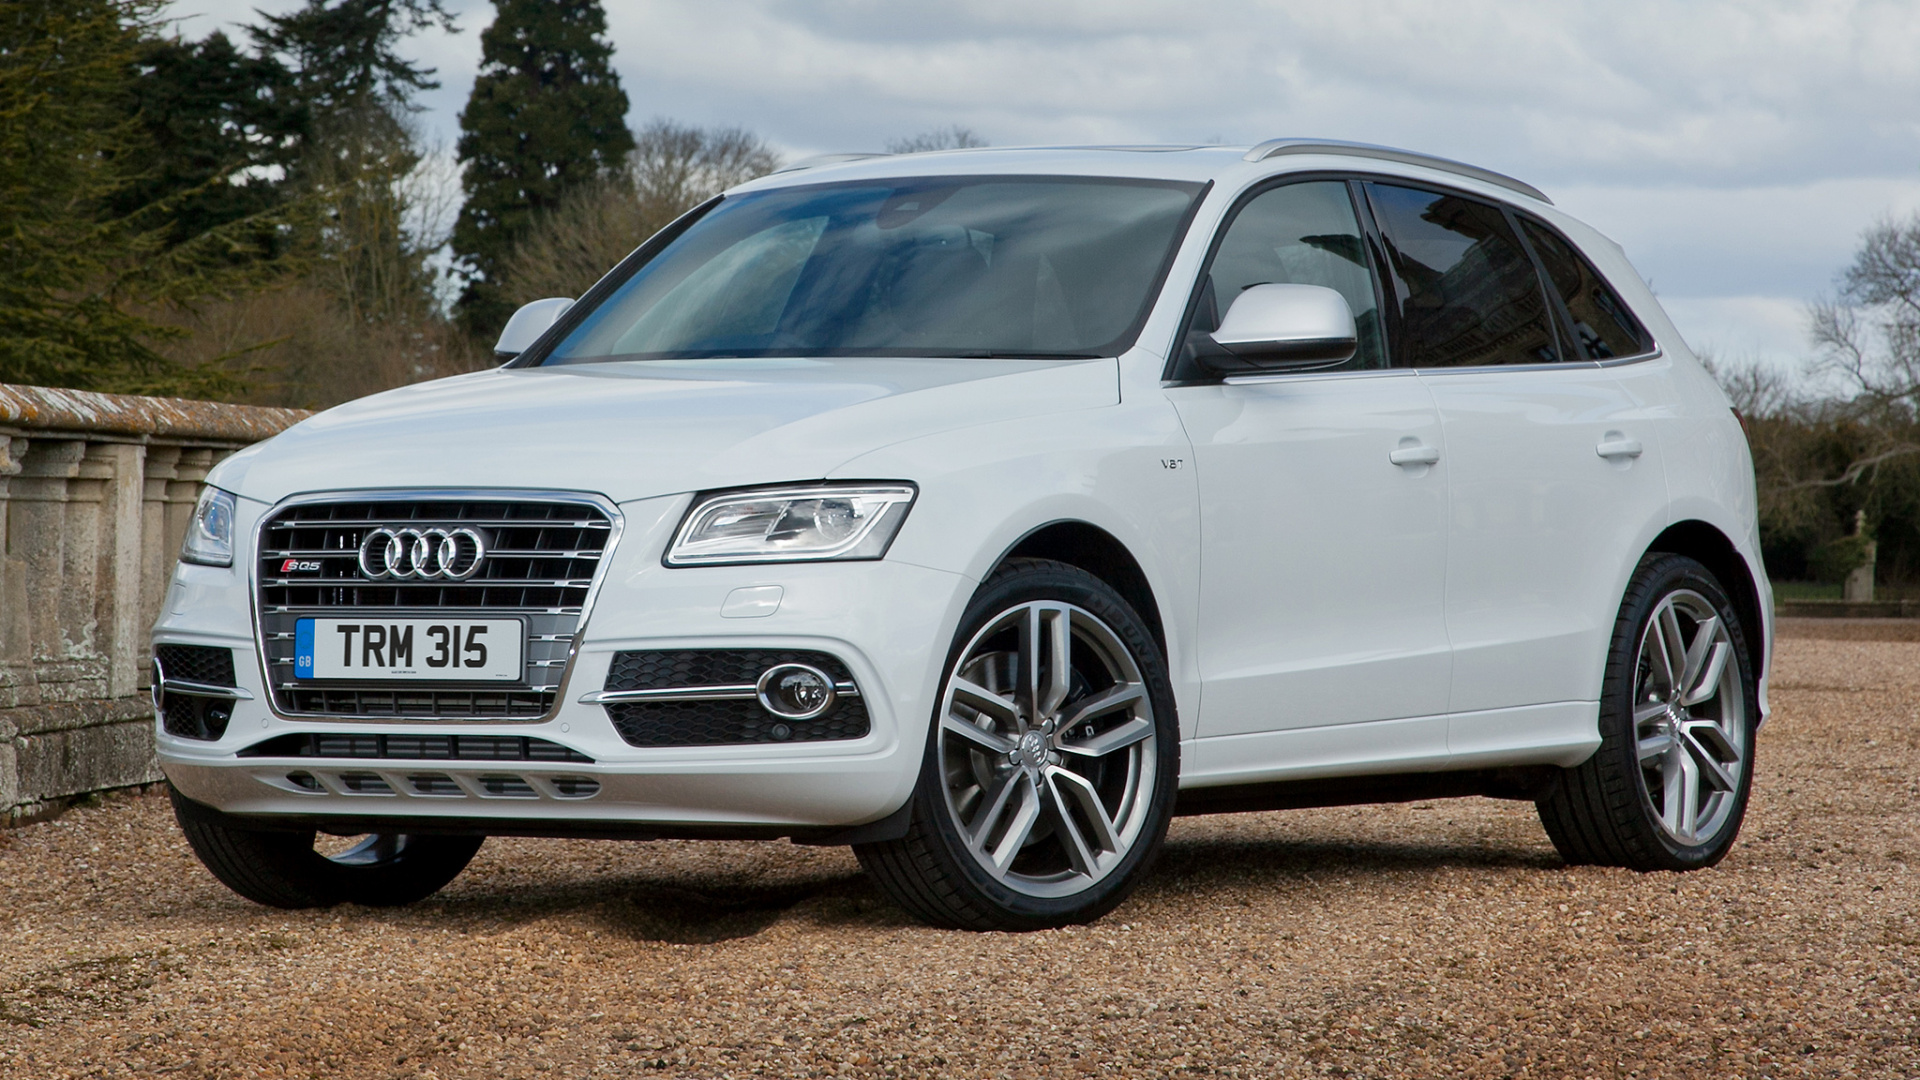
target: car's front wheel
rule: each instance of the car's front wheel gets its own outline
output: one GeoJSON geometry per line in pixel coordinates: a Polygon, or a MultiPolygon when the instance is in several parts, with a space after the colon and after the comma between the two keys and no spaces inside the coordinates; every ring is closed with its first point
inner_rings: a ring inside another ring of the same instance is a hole
{"type": "Polygon", "coordinates": [[[397,906],[425,899],[452,881],[464,869],[485,841],[483,836],[373,834],[337,841],[312,829],[292,830],[249,828],[242,821],[188,800],[170,787],[176,818],[195,855],[217,879],[237,894],[264,905],[292,909],[331,906],[342,902],[376,906],[397,906]]]}
{"type": "Polygon", "coordinates": [[[1585,763],[1563,772],[1536,805],[1555,847],[1569,863],[1615,865],[1640,870],[1689,870],[1714,865],[1729,851],[1742,822],[1753,780],[1753,756],[1757,716],[1755,684],[1743,628],[1719,581],[1703,564],[1683,556],[1655,553],[1643,560],[1629,584],[1616,625],[1600,703],[1601,746],[1585,763]]]}
{"type": "Polygon", "coordinates": [[[1094,920],[1120,903],[1144,875],[1164,838],[1177,780],[1178,730],[1165,663],[1144,621],[1112,587],[1078,568],[1047,560],[1014,560],[984,583],[963,619],[950,659],[904,839],[855,847],[859,860],[897,902],[929,923],[967,929],[1032,930],[1094,920]]]}

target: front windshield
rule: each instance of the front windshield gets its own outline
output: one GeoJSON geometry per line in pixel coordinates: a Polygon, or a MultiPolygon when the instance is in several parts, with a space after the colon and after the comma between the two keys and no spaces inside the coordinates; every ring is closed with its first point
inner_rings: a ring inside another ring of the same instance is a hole
{"type": "Polygon", "coordinates": [[[725,199],[636,271],[550,351],[543,364],[734,356],[806,356],[1079,357],[1118,355],[1136,333],[1200,184],[1091,178],[951,177],[867,182],[780,189],[725,199]]]}

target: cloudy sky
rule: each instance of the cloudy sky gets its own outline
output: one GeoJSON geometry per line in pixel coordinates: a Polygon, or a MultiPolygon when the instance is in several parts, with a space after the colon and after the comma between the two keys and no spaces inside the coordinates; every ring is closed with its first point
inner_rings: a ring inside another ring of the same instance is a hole
{"type": "MultiPolygon", "coordinates": [[[[638,125],[654,117],[751,128],[789,155],[879,148],[889,139],[960,123],[996,145],[1107,142],[1252,142],[1272,136],[1322,136],[1395,145],[1472,161],[1525,179],[1623,244],[1692,343],[1726,357],[1794,366],[1805,353],[1804,304],[1829,290],[1864,228],[1883,217],[1920,213],[1920,2],[1861,0],[1335,0],[615,0],[607,5],[615,60],[638,125]]],[[[444,83],[422,99],[427,130],[449,146],[479,58],[478,32],[493,18],[490,3],[452,0],[458,33],[422,35],[408,46],[444,83]]],[[[174,0],[167,11],[188,38],[296,5],[295,0],[174,0]]]]}

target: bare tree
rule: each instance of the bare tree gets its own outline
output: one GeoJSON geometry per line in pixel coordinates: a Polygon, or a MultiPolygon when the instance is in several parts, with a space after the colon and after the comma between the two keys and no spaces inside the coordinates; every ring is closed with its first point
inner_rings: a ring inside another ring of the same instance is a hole
{"type": "Polygon", "coordinates": [[[1865,232],[1850,263],[1836,280],[1836,297],[1808,308],[1812,341],[1817,351],[1804,381],[1756,365],[1712,364],[1743,418],[1756,472],[1761,533],[1769,569],[1778,578],[1841,581],[1874,552],[1880,577],[1893,584],[1920,582],[1920,215],[1905,221],[1883,221],[1865,232]]]}
{"type": "Polygon", "coordinates": [[[1885,220],[1867,230],[1852,264],[1841,274],[1839,299],[1812,306],[1813,336],[1825,368],[1839,375],[1863,396],[1887,402],[1906,402],[1910,407],[1920,399],[1920,217],[1919,213],[1904,223],[1885,220]]]}
{"type": "Polygon", "coordinates": [[[774,171],[780,164],[780,158],[757,136],[741,128],[702,128],[680,125],[667,120],[656,120],[636,133],[636,147],[630,158],[628,171],[635,194],[640,203],[674,209],[676,215],[728,188],[774,171]]]}
{"type": "Polygon", "coordinates": [[[1802,403],[1804,396],[1784,374],[1776,368],[1748,360],[1725,360],[1706,349],[1696,350],[1696,356],[1715,378],[1729,397],[1736,412],[1743,418],[1776,415],[1793,409],[1802,403]]]}
{"type": "Polygon", "coordinates": [[[1817,351],[1816,370],[1838,377],[1850,392],[1850,399],[1830,404],[1828,412],[1838,412],[1876,435],[1838,475],[1806,478],[1800,483],[1822,485],[1852,484],[1886,462],[1920,452],[1920,444],[1914,438],[1916,416],[1920,413],[1920,214],[1902,223],[1886,219],[1867,230],[1852,264],[1840,275],[1838,298],[1810,306],[1811,332],[1817,351]]]}
{"type": "Polygon", "coordinates": [[[555,210],[536,219],[508,261],[503,283],[505,295],[515,304],[549,296],[577,296],[652,234],[694,206],[730,187],[775,170],[781,161],[762,139],[740,128],[701,129],[658,119],[635,134],[636,147],[624,168],[570,193],[555,210]]]}
{"type": "Polygon", "coordinates": [[[886,147],[890,154],[903,154],[954,149],[983,148],[991,145],[971,129],[957,124],[934,129],[910,137],[887,140],[886,147]]]}

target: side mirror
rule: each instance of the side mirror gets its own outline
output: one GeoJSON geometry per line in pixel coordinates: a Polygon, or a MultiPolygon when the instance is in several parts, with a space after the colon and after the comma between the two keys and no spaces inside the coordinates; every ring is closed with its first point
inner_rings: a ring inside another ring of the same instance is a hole
{"type": "Polygon", "coordinates": [[[1357,348],[1356,322],[1344,297],[1332,288],[1300,284],[1261,284],[1247,288],[1236,297],[1211,339],[1229,355],[1202,358],[1202,362],[1223,374],[1296,371],[1336,366],[1353,357],[1357,348]]]}
{"type": "Polygon", "coordinates": [[[510,359],[525,351],[568,310],[572,307],[575,301],[570,298],[546,298],[527,303],[518,309],[504,327],[494,348],[495,356],[503,360],[510,359]]]}

